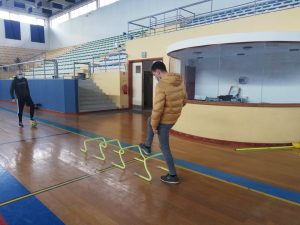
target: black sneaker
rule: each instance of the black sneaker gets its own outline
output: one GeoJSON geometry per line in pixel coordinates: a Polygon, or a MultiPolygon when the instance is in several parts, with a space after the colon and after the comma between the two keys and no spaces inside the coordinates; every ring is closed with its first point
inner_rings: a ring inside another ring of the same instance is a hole
{"type": "Polygon", "coordinates": [[[164,176],[161,176],[161,181],[167,183],[173,184],[177,184],[179,183],[179,179],[177,175],[170,175],[168,174],[164,176]]]}
{"type": "Polygon", "coordinates": [[[139,146],[145,155],[147,156],[151,155],[151,148],[147,146],[144,144],[139,144],[139,146]]]}
{"type": "Polygon", "coordinates": [[[24,126],[22,122],[19,122],[19,127],[22,127],[23,129],[24,126]]]}

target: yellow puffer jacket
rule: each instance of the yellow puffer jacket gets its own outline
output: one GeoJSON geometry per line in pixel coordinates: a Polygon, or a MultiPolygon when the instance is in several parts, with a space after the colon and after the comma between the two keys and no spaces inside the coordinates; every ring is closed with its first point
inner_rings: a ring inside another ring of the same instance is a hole
{"type": "Polygon", "coordinates": [[[182,109],[186,102],[187,97],[185,88],[184,84],[180,75],[172,73],[168,73],[167,75],[163,76],[157,85],[155,91],[155,96],[153,108],[151,118],[151,124],[153,129],[157,129],[159,123],[166,124],[175,124],[181,114],[182,109]]]}

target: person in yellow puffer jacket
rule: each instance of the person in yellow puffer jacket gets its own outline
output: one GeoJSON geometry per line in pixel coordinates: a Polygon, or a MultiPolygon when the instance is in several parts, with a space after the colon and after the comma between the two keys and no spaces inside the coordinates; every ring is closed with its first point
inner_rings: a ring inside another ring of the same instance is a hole
{"type": "Polygon", "coordinates": [[[145,155],[151,155],[151,147],[153,140],[154,135],[158,134],[160,146],[166,162],[168,166],[169,172],[167,175],[161,177],[161,181],[168,183],[179,183],[179,179],[177,175],[172,154],[170,149],[169,142],[169,134],[170,130],[177,121],[181,114],[182,108],[186,104],[187,96],[184,84],[180,74],[170,73],[167,72],[165,64],[159,61],[153,64],[151,69],[154,76],[159,81],[156,87],[155,92],[155,96],[153,108],[151,116],[148,120],[147,129],[147,137],[146,142],[139,145],[143,151],[145,155]]]}

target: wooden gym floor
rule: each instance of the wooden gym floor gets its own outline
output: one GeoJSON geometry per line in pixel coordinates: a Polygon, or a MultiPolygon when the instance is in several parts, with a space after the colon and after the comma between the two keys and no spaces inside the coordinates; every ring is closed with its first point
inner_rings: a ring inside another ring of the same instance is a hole
{"type": "MultiPolygon", "coordinates": [[[[39,111],[36,116],[39,121],[38,127],[34,129],[29,126],[28,118],[24,118],[25,127],[21,130],[17,125],[17,119],[14,105],[1,102],[0,107],[0,225],[7,224],[25,225],[30,224],[45,225],[50,224],[91,225],[104,224],[137,225],[150,224],[173,225],[177,224],[186,225],[193,224],[210,225],[300,225],[300,160],[299,151],[294,150],[265,152],[236,152],[231,147],[193,142],[172,136],[171,145],[182,182],[178,185],[166,185],[158,179],[164,172],[155,167],[164,164],[160,159],[149,160],[149,167],[154,179],[150,182],[139,179],[134,173],[146,174],[142,164],[131,159],[139,155],[130,151],[125,154],[126,170],[121,170],[112,166],[111,162],[119,162],[118,155],[113,152],[114,146],[110,146],[106,151],[107,160],[103,162],[92,157],[98,153],[96,144],[91,144],[88,156],[79,151],[85,139],[94,136],[102,136],[118,139],[127,144],[138,144],[144,140],[147,114],[134,113],[130,111],[98,113],[70,116],[39,111]]],[[[152,149],[159,151],[158,143],[156,139],[152,149]]]]}

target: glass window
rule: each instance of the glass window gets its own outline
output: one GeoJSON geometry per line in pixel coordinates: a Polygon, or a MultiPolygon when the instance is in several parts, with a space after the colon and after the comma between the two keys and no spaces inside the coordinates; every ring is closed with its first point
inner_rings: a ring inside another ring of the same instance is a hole
{"type": "Polygon", "coordinates": [[[52,26],[56,26],[56,25],[60,24],[69,20],[69,14],[67,13],[65,14],[63,14],[63,15],[56,18],[52,19],[51,24],[52,26]]]}
{"type": "Polygon", "coordinates": [[[44,19],[39,19],[31,16],[15,14],[16,13],[10,13],[6,11],[1,11],[0,9],[0,19],[11,20],[29,24],[36,25],[44,26],[45,24],[45,23],[44,19]]]}
{"type": "MultiPolygon", "coordinates": [[[[248,43],[237,43],[207,46],[185,49],[170,54],[175,58],[181,60],[181,69],[187,88],[189,99],[223,102],[259,103],[276,104],[300,103],[299,87],[300,79],[299,73],[300,69],[300,42],[252,42],[248,43]]],[[[174,67],[177,64],[169,64],[174,67]]],[[[177,69],[173,68],[169,70],[177,69]]]]}
{"type": "Polygon", "coordinates": [[[9,16],[10,20],[16,21],[20,21],[20,16],[17,14],[10,13],[9,16]]]}
{"type": "Polygon", "coordinates": [[[114,3],[120,0],[99,0],[99,3],[100,7],[103,7],[114,3]]]}
{"type": "Polygon", "coordinates": [[[88,4],[72,11],[70,12],[70,16],[71,18],[75,18],[77,17],[85,14],[95,10],[97,9],[97,5],[95,0],[94,2],[88,4]]]}
{"type": "Polygon", "coordinates": [[[20,15],[20,20],[22,23],[35,24],[36,24],[36,18],[28,16],[22,15],[20,15]]]}
{"type": "Polygon", "coordinates": [[[0,11],[0,18],[3,19],[9,19],[9,12],[4,11],[0,11]]]}
{"type": "Polygon", "coordinates": [[[94,2],[93,2],[89,4],[88,3],[88,7],[89,11],[92,11],[97,9],[97,5],[95,0],[94,2]]]}
{"type": "Polygon", "coordinates": [[[36,24],[34,25],[38,25],[43,26],[45,25],[45,21],[42,19],[36,19],[36,24]]]}

